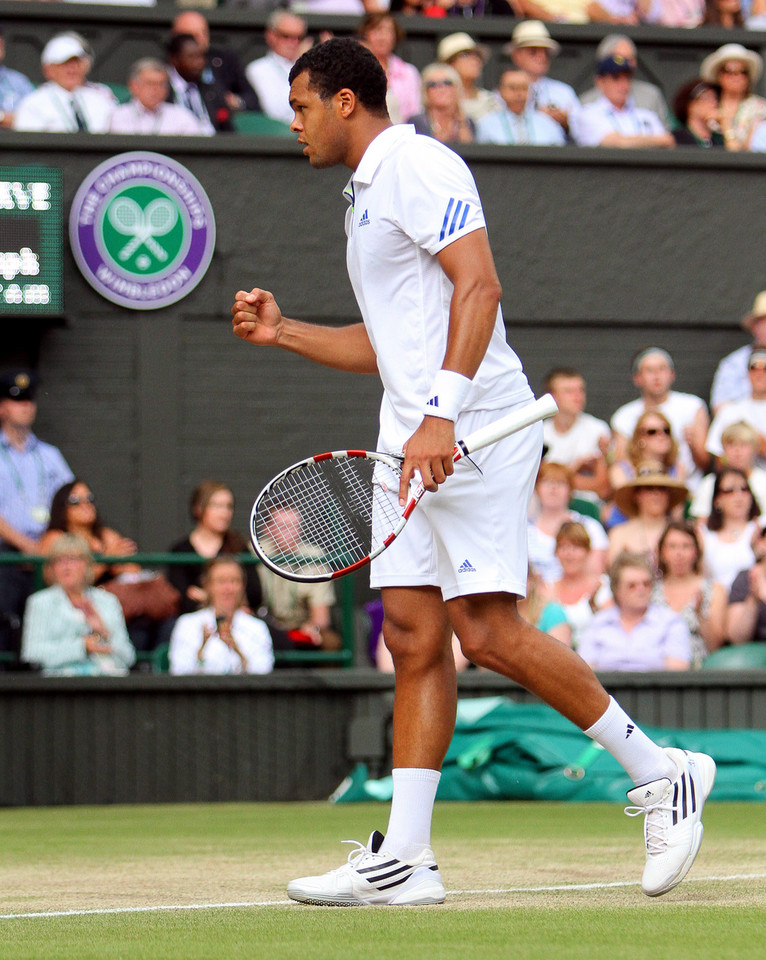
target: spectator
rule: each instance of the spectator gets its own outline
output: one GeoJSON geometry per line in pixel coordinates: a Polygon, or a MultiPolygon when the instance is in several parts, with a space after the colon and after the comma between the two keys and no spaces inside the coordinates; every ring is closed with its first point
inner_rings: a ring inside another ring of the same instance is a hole
{"type": "Polygon", "coordinates": [[[703,79],[720,87],[719,119],[727,150],[735,151],[749,150],[752,134],[759,124],[766,119],[766,100],[753,92],[762,72],[763,62],[760,56],[737,43],[730,43],[724,45],[704,59],[701,65],[700,74],[703,79]]]}
{"type": "Polygon", "coordinates": [[[757,560],[750,568],[739,572],[732,583],[727,612],[727,634],[732,644],[738,644],[756,642],[766,642],[766,530],[761,530],[760,535],[755,544],[757,560]]]}
{"type": "MultiPolygon", "coordinates": [[[[74,477],[58,448],[38,440],[32,431],[37,412],[35,397],[37,378],[34,372],[22,369],[0,373],[0,539],[0,548],[3,552],[38,553],[40,539],[47,526],[52,499],[59,487],[74,477]]],[[[26,600],[33,587],[33,571],[12,564],[0,566],[0,650],[18,651],[20,621],[26,600]]]]}
{"type": "Polygon", "coordinates": [[[2,26],[0,26],[0,127],[12,128],[14,119],[14,112],[18,103],[34,90],[34,85],[25,75],[4,65],[5,51],[5,46],[2,26]]]}
{"type": "Polygon", "coordinates": [[[292,12],[303,15],[313,14],[324,15],[336,15],[363,16],[367,11],[372,12],[380,10],[380,4],[375,0],[291,0],[289,6],[292,12]]]}
{"type": "Polygon", "coordinates": [[[232,132],[234,128],[231,119],[231,112],[226,99],[225,90],[214,81],[210,83],[202,79],[205,68],[205,54],[195,38],[190,35],[176,34],[171,37],[167,48],[169,65],[168,74],[170,89],[168,100],[191,111],[198,121],[203,132],[208,135],[217,132],[232,132]]]}
{"type": "MultiPolygon", "coordinates": [[[[94,584],[105,588],[117,596],[122,606],[130,640],[135,649],[143,652],[152,650],[167,641],[178,610],[180,595],[162,575],[133,563],[117,563],[110,565],[93,561],[91,572],[94,584]]],[[[78,536],[87,543],[92,553],[115,557],[129,557],[137,552],[137,543],[104,525],[97,510],[93,493],[82,480],[77,478],[61,487],[53,497],[48,528],[40,540],[40,553],[48,556],[54,545],[67,534],[78,536]]]]}
{"type": "Polygon", "coordinates": [[[653,582],[651,567],[644,556],[627,553],[613,560],[609,572],[611,590],[615,601],[614,605],[596,613],[581,635],[578,652],[595,670],[636,671],[687,670],[691,661],[691,640],[687,626],[676,613],[651,602],[653,582]]]}
{"type": "Polygon", "coordinates": [[[90,59],[81,41],[70,35],[60,34],[53,37],[44,47],[41,56],[42,69],[46,82],[25,97],[17,106],[12,128],[19,131],[104,133],[108,131],[113,104],[97,89],[84,85],[90,68],[90,59]]]}
{"type": "MultiPolygon", "coordinates": [[[[745,474],[754,497],[762,514],[766,513],[766,470],[755,465],[759,447],[759,437],[755,429],[743,421],[738,421],[724,428],[721,434],[722,457],[720,461],[721,467],[730,466],[740,470],[745,474]]],[[[690,509],[690,515],[705,522],[710,514],[715,475],[711,473],[704,476],[699,485],[690,509]]]]}
{"type": "Polygon", "coordinates": [[[717,474],[714,486],[711,512],[706,524],[700,524],[704,550],[704,564],[707,575],[720,584],[728,591],[735,577],[742,570],[747,569],[756,561],[753,545],[760,533],[756,518],[761,514],[743,471],[726,466],[717,474]]]}
{"type": "Polygon", "coordinates": [[[664,127],[658,115],[649,110],[635,106],[631,93],[635,68],[631,62],[617,53],[600,61],[596,68],[596,84],[602,95],[594,102],[586,104],[582,109],[575,133],[579,145],[628,148],[674,147],[675,143],[673,137],[664,127]]]}
{"type": "Polygon", "coordinates": [[[611,485],[615,490],[634,479],[637,474],[639,464],[648,460],[659,463],[661,471],[683,482],[685,472],[682,465],[678,465],[678,445],[672,434],[672,426],[667,417],[658,410],[649,409],[640,415],[627,448],[626,460],[614,460],[609,471],[611,485]]]}
{"type": "Polygon", "coordinates": [[[529,565],[528,572],[526,597],[519,599],[517,606],[518,614],[529,623],[568,646],[572,646],[572,629],[567,619],[563,605],[545,593],[543,581],[533,567],[529,565]]]}
{"type": "MultiPolygon", "coordinates": [[[[203,481],[193,492],[190,501],[190,514],[195,525],[189,536],[172,545],[169,552],[195,554],[202,558],[213,559],[222,554],[233,555],[249,551],[245,537],[231,529],[235,506],[234,495],[228,486],[218,481],[203,481]]],[[[182,595],[181,613],[196,611],[206,600],[206,595],[201,583],[202,564],[170,565],[168,577],[170,581],[182,595]]],[[[254,567],[248,565],[246,580],[246,594],[249,607],[253,611],[258,611],[262,601],[260,582],[254,567]]]]}
{"type": "Polygon", "coordinates": [[[654,567],[657,562],[657,551],[659,540],[675,508],[681,506],[687,498],[688,490],[682,482],[669,476],[664,472],[661,464],[655,461],[647,461],[639,465],[636,477],[615,491],[614,498],[619,510],[629,518],[626,522],[611,527],[609,531],[609,561],[613,561],[621,552],[628,552],[642,556],[654,567]]]}
{"type": "MultiPolygon", "coordinates": [[[[667,104],[659,87],[644,80],[638,79],[634,75],[631,86],[631,98],[636,107],[648,110],[657,115],[666,129],[670,127],[670,116],[667,104]]],[[[636,46],[630,38],[622,34],[608,34],[600,42],[596,49],[595,58],[596,64],[610,57],[622,57],[632,66],[634,74],[638,67],[638,56],[636,46]]],[[[580,100],[583,105],[595,102],[601,97],[601,91],[597,87],[593,87],[581,95],[580,100]]]]}
{"type": "MultiPolygon", "coordinates": [[[[290,641],[294,644],[320,646],[326,649],[337,649],[340,639],[331,629],[331,613],[335,600],[332,584],[328,582],[298,582],[287,580],[261,564],[258,568],[264,598],[265,608],[264,616],[271,627],[286,632],[290,641]]],[[[274,509],[262,541],[268,555],[283,552],[313,556],[315,549],[301,540],[301,518],[298,511],[288,507],[274,509]],[[273,550],[269,548],[270,541],[273,545],[273,550]]]]}
{"type": "Polygon", "coordinates": [[[424,68],[422,75],[423,101],[424,111],[412,117],[410,121],[418,133],[433,137],[443,143],[473,143],[475,132],[474,123],[463,115],[460,94],[462,87],[457,71],[445,63],[433,63],[424,68]]]}
{"type": "Polygon", "coordinates": [[[306,24],[302,18],[284,9],[277,9],[270,14],[266,26],[264,36],[269,52],[263,57],[249,63],[245,70],[247,80],[256,93],[263,112],[272,118],[288,124],[292,122],[293,112],[289,103],[290,84],[288,78],[290,70],[302,51],[306,38],[306,24]]]}
{"type": "Polygon", "coordinates": [[[195,38],[205,58],[205,65],[202,75],[202,82],[208,86],[215,86],[223,91],[226,104],[230,112],[238,112],[244,110],[260,111],[261,107],[258,97],[249,82],[237,55],[234,51],[228,48],[211,46],[209,26],[203,14],[194,10],[186,10],[176,15],[171,30],[171,35],[190,35],[195,38]]]}
{"type": "Polygon", "coordinates": [[[695,146],[707,148],[724,146],[724,138],[721,132],[718,117],[718,100],[719,92],[718,87],[696,78],[687,82],[677,91],[674,101],[674,112],[679,124],[672,132],[677,146],[695,146]]]}
{"type": "Polygon", "coordinates": [[[571,645],[577,650],[579,636],[597,611],[611,604],[612,600],[606,576],[594,574],[589,568],[591,545],[590,538],[583,524],[575,521],[565,521],[560,527],[555,539],[555,555],[561,567],[561,577],[546,586],[547,595],[561,605],[571,630],[571,645]]]}
{"type": "Polygon", "coordinates": [[[416,67],[395,55],[394,51],[404,38],[405,34],[403,29],[390,13],[382,11],[367,13],[363,18],[357,30],[359,41],[374,54],[385,71],[388,82],[387,105],[392,122],[406,122],[421,110],[421,86],[420,75],[416,67]]]}
{"type": "Polygon", "coordinates": [[[182,615],[176,622],[170,640],[169,657],[171,674],[265,674],[273,671],[274,655],[270,633],[265,623],[244,610],[245,596],[245,571],[233,556],[221,555],[205,563],[201,580],[206,606],[200,610],[182,615]]]}
{"type": "Polygon", "coordinates": [[[591,22],[624,22],[617,19],[606,9],[594,0],[518,0],[523,16],[549,22],[561,22],[581,24],[591,22]]]}
{"type": "Polygon", "coordinates": [[[530,100],[530,82],[526,71],[507,67],[502,73],[498,85],[498,92],[503,104],[500,109],[483,117],[477,125],[477,142],[507,145],[564,145],[566,138],[560,125],[544,112],[534,108],[530,100]]]}
{"type": "Polygon", "coordinates": [[[756,296],[752,309],[742,320],[741,326],[752,335],[752,342],[735,350],[720,361],[715,372],[711,392],[710,403],[714,416],[726,402],[743,400],[752,396],[752,388],[748,374],[748,364],[753,348],[758,346],[766,348],[766,289],[756,296]]]}
{"type": "Polygon", "coordinates": [[[30,596],[27,602],[23,628],[22,657],[27,662],[40,664],[45,675],[125,675],[135,659],[135,652],[130,643],[119,601],[105,590],[92,586],[93,560],[88,544],[81,537],[65,534],[51,548],[48,558],[48,573],[53,585],[30,596]]]}
{"type": "Polygon", "coordinates": [[[144,58],[135,62],[131,68],[128,79],[128,88],[131,94],[131,102],[116,107],[111,115],[110,133],[154,135],[212,135],[212,129],[205,128],[191,111],[177,104],[166,102],[169,92],[168,68],[161,61],[154,58],[144,58]]]}
{"type": "Polygon", "coordinates": [[[766,347],[756,347],[751,350],[747,370],[752,394],[749,398],[729,403],[723,406],[713,419],[707,438],[707,451],[715,457],[720,457],[723,452],[721,440],[723,430],[730,424],[741,421],[750,425],[758,435],[757,465],[766,468],[766,347]]]}
{"type": "Polygon", "coordinates": [[[537,503],[530,513],[528,529],[529,560],[545,583],[557,581],[562,577],[561,565],[555,554],[556,537],[563,523],[567,521],[576,521],[582,523],[588,533],[593,548],[589,558],[589,572],[599,576],[605,570],[608,542],[607,535],[598,521],[569,508],[569,502],[572,491],[571,471],[561,464],[544,461],[539,468],[535,489],[537,503]]]}
{"type": "Polygon", "coordinates": [[[530,81],[531,104],[536,109],[545,113],[559,124],[566,134],[573,138],[581,106],[576,94],[571,86],[548,76],[552,60],[560,51],[560,44],[552,39],[545,25],[539,20],[526,20],[516,25],[513,31],[511,42],[503,47],[503,52],[509,55],[515,66],[526,73],[530,81]]]}
{"type": "Polygon", "coordinates": [[[634,358],[632,364],[633,383],[640,392],[640,397],[618,408],[611,419],[615,448],[615,460],[627,460],[627,444],[642,413],[651,409],[663,413],[672,426],[673,435],[679,447],[679,466],[683,467],[683,476],[688,487],[694,492],[703,472],[709,466],[709,456],[705,448],[709,419],[705,402],[693,395],[671,390],[675,377],[674,362],[669,353],[660,347],[652,346],[639,352],[634,358]]]}
{"type": "Polygon", "coordinates": [[[723,645],[726,634],[726,593],[722,586],[702,574],[702,548],[694,526],[688,522],[671,521],[663,532],[658,545],[658,567],[660,578],[655,582],[652,598],[653,603],[672,610],[683,618],[689,630],[691,641],[692,667],[699,667],[706,655],[723,645]]]}
{"type": "Polygon", "coordinates": [[[705,8],[705,0],[657,0],[651,4],[647,4],[648,10],[646,17],[647,22],[654,23],[665,27],[692,28],[700,25],[704,16],[705,8]]]}
{"type": "Polygon", "coordinates": [[[479,86],[483,69],[488,59],[489,53],[486,47],[478,44],[467,33],[459,32],[443,37],[437,48],[437,60],[454,68],[460,77],[462,89],[461,105],[464,115],[475,123],[485,115],[498,109],[499,105],[497,98],[492,92],[479,86]]]}
{"type": "Polygon", "coordinates": [[[573,489],[576,495],[584,495],[586,499],[605,499],[611,490],[605,456],[611,437],[611,432],[607,423],[585,412],[586,398],[585,380],[579,371],[569,368],[555,368],[545,377],[544,392],[550,392],[557,404],[559,410],[554,417],[544,421],[544,443],[546,448],[545,459],[564,464],[571,470],[573,489]]]}
{"type": "Polygon", "coordinates": [[[740,0],[705,0],[705,12],[701,25],[729,29],[744,28],[744,19],[740,0]]]}

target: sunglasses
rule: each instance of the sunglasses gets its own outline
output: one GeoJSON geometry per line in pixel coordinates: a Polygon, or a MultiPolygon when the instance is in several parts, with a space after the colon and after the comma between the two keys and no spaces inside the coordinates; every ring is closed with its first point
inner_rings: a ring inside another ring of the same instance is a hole
{"type": "Polygon", "coordinates": [[[79,505],[83,503],[95,503],[95,496],[91,493],[83,496],[70,495],[67,499],[67,505],[79,505]]]}
{"type": "Polygon", "coordinates": [[[749,370],[766,371],[766,362],[751,362],[749,365],[749,370]]]}
{"type": "Polygon", "coordinates": [[[649,436],[655,436],[661,434],[668,436],[672,435],[671,434],[671,428],[664,426],[662,427],[657,427],[645,428],[643,431],[644,435],[649,436]]]}
{"type": "Polygon", "coordinates": [[[278,36],[283,39],[288,40],[293,40],[297,42],[303,41],[306,35],[305,32],[298,34],[286,32],[281,30],[275,29],[273,32],[278,36]]]}
{"type": "Polygon", "coordinates": [[[453,81],[448,79],[442,79],[438,80],[432,80],[425,83],[426,89],[431,89],[439,87],[450,87],[454,86],[453,81]]]}
{"type": "Polygon", "coordinates": [[[720,70],[720,74],[733,75],[731,76],[742,75],[747,75],[748,71],[742,68],[731,68],[725,67],[720,70]]]}

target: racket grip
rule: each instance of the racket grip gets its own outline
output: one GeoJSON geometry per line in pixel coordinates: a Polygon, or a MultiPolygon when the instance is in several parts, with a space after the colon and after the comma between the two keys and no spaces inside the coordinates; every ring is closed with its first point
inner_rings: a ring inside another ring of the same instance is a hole
{"type": "Polygon", "coordinates": [[[502,418],[476,431],[456,443],[457,449],[454,457],[455,461],[470,453],[474,452],[523,429],[538,421],[554,416],[558,409],[556,402],[550,394],[546,394],[519,410],[513,411],[502,418]]]}

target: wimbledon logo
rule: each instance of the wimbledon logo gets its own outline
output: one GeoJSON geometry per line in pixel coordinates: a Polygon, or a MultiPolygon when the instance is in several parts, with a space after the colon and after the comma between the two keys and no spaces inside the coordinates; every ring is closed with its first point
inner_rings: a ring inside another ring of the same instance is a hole
{"type": "Polygon", "coordinates": [[[183,166],[164,156],[149,151],[120,154],[101,164],[86,177],[75,197],[70,216],[70,238],[75,259],[86,280],[105,298],[130,309],[143,310],[156,309],[176,302],[193,290],[204,276],[212,258],[215,240],[215,223],[211,205],[201,185],[183,166]]]}

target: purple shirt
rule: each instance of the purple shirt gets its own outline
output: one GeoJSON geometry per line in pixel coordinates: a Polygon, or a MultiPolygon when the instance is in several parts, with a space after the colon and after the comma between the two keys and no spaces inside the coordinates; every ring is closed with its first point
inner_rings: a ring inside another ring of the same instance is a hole
{"type": "Polygon", "coordinates": [[[671,610],[651,604],[644,617],[629,633],[621,624],[619,608],[613,606],[596,613],[580,635],[577,650],[578,654],[596,670],[611,671],[657,671],[666,669],[665,663],[668,658],[691,662],[691,638],[687,627],[681,617],[671,610]]]}

